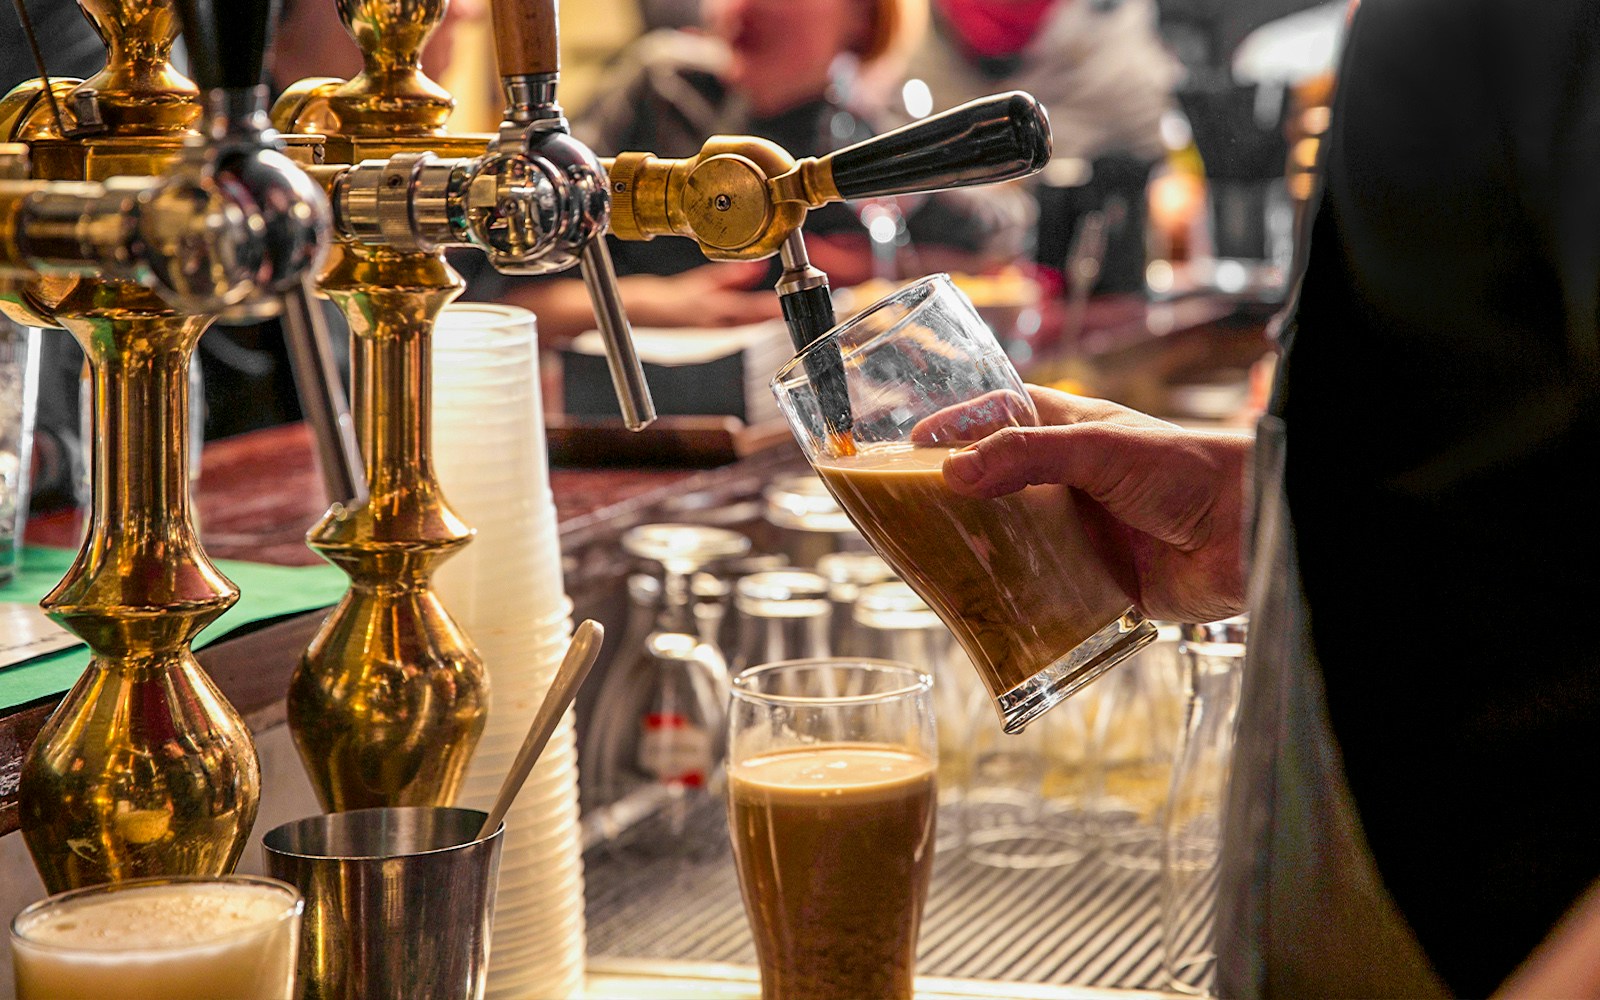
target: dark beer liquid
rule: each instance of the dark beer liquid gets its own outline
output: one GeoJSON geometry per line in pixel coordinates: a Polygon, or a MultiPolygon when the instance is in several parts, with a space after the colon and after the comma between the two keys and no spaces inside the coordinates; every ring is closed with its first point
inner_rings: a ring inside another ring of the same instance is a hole
{"type": "Polygon", "coordinates": [[[1053,487],[1031,487],[1001,499],[975,499],[956,494],[945,485],[941,468],[951,446],[864,450],[855,456],[818,459],[814,468],[872,546],[943,620],[968,654],[992,695],[998,696],[1027,681],[1108,624],[1117,620],[1134,602],[1109,573],[1080,526],[1069,492],[1053,487]]]}
{"type": "Polygon", "coordinates": [[[759,960],[763,1000],[911,999],[917,936],[934,854],[935,781],[931,759],[888,745],[851,744],[804,748],[759,755],[729,768],[729,807],[734,853],[759,960]]]}

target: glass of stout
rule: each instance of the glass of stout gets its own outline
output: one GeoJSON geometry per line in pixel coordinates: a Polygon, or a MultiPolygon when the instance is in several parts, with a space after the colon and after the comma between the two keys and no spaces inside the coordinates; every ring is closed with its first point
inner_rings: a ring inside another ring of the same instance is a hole
{"type": "Polygon", "coordinates": [[[1036,717],[1157,636],[1156,628],[1134,609],[1131,596],[1104,563],[1080,521],[1076,505],[1086,502],[1061,486],[1032,486],[1003,498],[973,499],[948,489],[941,471],[947,454],[1006,428],[1039,424],[1037,412],[1023,382],[993,334],[946,274],[909,284],[808,345],[777,374],[771,385],[792,430],[813,467],[867,540],[938,615],[964,648],[983,680],[1007,733],[1019,733],[1036,717]]]}
{"type": "Polygon", "coordinates": [[[904,664],[870,659],[808,659],[753,666],[734,679],[729,725],[727,766],[730,831],[742,893],[759,960],[763,1000],[818,1000],[851,997],[911,1000],[917,939],[935,852],[936,742],[931,676],[904,664]]]}

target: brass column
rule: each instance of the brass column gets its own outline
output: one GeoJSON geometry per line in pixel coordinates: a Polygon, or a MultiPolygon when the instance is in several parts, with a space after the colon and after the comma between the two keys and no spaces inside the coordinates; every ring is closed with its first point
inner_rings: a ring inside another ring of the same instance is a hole
{"type": "Polygon", "coordinates": [[[464,284],[440,256],[344,246],[338,264],[320,281],[321,288],[340,308],[351,328],[352,405],[368,478],[369,499],[351,509],[335,505],[308,535],[312,547],[351,576],[351,587],[306,651],[288,692],[288,715],[297,746],[324,807],[334,811],[380,805],[448,804],[454,798],[485,720],[488,680],[476,652],[430,588],[434,566],[469,541],[473,532],[449,509],[431,464],[431,332],[440,310],[460,293],[464,284]]]}
{"type": "MultiPolygon", "coordinates": [[[[93,661],[40,733],[24,765],[19,791],[23,835],[48,890],[156,874],[221,874],[233,869],[256,817],[260,777],[254,744],[240,717],[212,684],[189,651],[192,638],[238,599],[238,589],[213,566],[200,547],[189,508],[188,368],[198,339],[213,317],[181,314],[146,288],[124,281],[79,279],[60,300],[50,301],[61,282],[39,282],[25,299],[36,307],[49,303],[49,324],[67,327],[85,350],[93,375],[93,507],[88,534],[68,574],[42,604],[48,614],[87,643],[93,661]]],[[[197,90],[168,61],[178,26],[165,0],[83,0],[82,6],[110,48],[107,68],[78,90],[94,92],[90,102],[69,104],[68,128],[88,126],[81,137],[56,131],[42,101],[33,101],[30,115],[7,123],[14,138],[29,140],[36,178],[82,180],[159,174],[172,165],[201,114],[197,90]]],[[[25,84],[9,107],[24,108],[25,84]]]]}
{"type": "Polygon", "coordinates": [[[192,525],[188,486],[188,368],[194,347],[211,317],[179,316],[143,287],[81,282],[56,310],[56,318],[74,334],[88,355],[93,374],[93,510],[88,535],[69,573],[42,603],[52,618],[85,640],[94,654],[90,665],[39,735],[23,771],[20,792],[23,834],[47,888],[52,890],[156,874],[221,874],[233,870],[256,816],[260,778],[254,746],[245,724],[199,666],[188,647],[195,635],[236,601],[239,591],[206,559],[192,525]]]}
{"type": "MultiPolygon", "coordinates": [[[[333,266],[319,280],[319,290],[334,301],[351,328],[352,405],[367,471],[369,499],[349,507],[336,504],[308,535],[308,544],[351,576],[351,587],[305,652],[288,690],[288,719],[295,741],[323,807],[334,811],[382,805],[451,804],[486,719],[489,681],[480,657],[430,588],[435,565],[469,541],[473,531],[450,510],[431,467],[431,333],[440,310],[460,293],[464,282],[445,264],[442,250],[394,250],[347,241],[335,249],[333,266]]],[[[480,154],[488,138],[446,136],[442,128],[454,102],[419,69],[422,46],[444,16],[445,0],[338,0],[339,15],[363,52],[364,71],[351,81],[310,80],[291,86],[273,110],[279,129],[325,135],[329,165],[415,153],[480,154]]]]}

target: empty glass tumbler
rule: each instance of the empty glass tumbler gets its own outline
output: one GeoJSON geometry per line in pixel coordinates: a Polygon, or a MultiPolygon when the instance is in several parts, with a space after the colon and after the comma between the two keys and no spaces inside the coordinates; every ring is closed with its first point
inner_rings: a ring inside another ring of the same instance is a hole
{"type": "Polygon", "coordinates": [[[652,815],[666,823],[666,835],[630,837],[628,848],[642,854],[695,853],[706,845],[685,835],[693,813],[708,800],[718,778],[729,676],[724,652],[708,640],[697,617],[690,581],[710,564],[748,553],[750,539],[730,530],[689,524],[650,524],[628,530],[621,544],[630,555],[662,566],[659,582],[639,573],[628,583],[634,612],[624,642],[601,684],[583,748],[584,794],[593,823],[606,828],[611,839],[652,815]]]}
{"type": "Polygon", "coordinates": [[[1165,971],[1170,989],[1195,995],[1211,994],[1216,964],[1213,922],[1215,909],[1222,812],[1231,765],[1248,626],[1242,617],[1215,623],[1185,626],[1180,652],[1185,678],[1185,700],[1167,809],[1162,869],[1163,881],[1162,939],[1165,971]]]}

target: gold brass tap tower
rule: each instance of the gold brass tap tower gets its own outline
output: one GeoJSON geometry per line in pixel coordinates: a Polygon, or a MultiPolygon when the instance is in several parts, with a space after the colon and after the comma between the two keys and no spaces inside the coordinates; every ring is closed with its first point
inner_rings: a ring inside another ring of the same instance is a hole
{"type": "Polygon", "coordinates": [[[782,252],[797,292],[826,300],[826,280],[806,262],[798,231],[808,207],[833,200],[998,180],[1037,168],[1048,155],[1048,134],[1036,102],[1014,94],[908,134],[895,133],[819,160],[795,160],[774,144],[748,137],[717,137],[693,160],[659,160],[647,153],[618,156],[611,177],[595,153],[573,138],[556,97],[559,69],[554,0],[495,0],[492,15],[507,112],[494,136],[452,138],[441,131],[450,100],[420,73],[418,52],[444,10],[443,0],[339,0],[339,13],[364,54],[365,70],[353,81],[313,79],[291,86],[273,111],[279,129],[324,135],[329,161],[311,172],[330,195],[341,245],[320,289],[337,303],[351,325],[353,398],[371,497],[364,504],[336,505],[308,536],[312,546],[351,575],[351,589],[311,645],[291,683],[288,721],[324,805],[335,810],[371,805],[445,803],[452,799],[481,726],[486,695],[481,666],[430,589],[432,567],[471,537],[441,498],[429,456],[429,343],[435,318],[461,287],[440,256],[443,246],[475,246],[503,273],[538,274],[579,266],[591,296],[624,420],[632,428],[644,427],[655,415],[628,330],[603,234],[609,224],[623,239],[682,234],[696,238],[709,256],[746,259],[782,252]]]}
{"type": "MultiPolygon", "coordinates": [[[[367,475],[368,499],[349,506],[335,504],[308,535],[308,544],[351,576],[350,588],[305,652],[288,690],[288,722],[323,807],[335,811],[383,805],[446,805],[452,803],[486,719],[489,691],[481,658],[431,589],[434,568],[471,539],[473,531],[451,510],[439,487],[431,459],[431,332],[441,309],[460,294],[464,284],[436,248],[395,249],[348,239],[340,243],[318,285],[344,315],[351,332],[352,407],[367,475]]],[[[353,80],[307,80],[291,86],[273,108],[274,123],[283,131],[322,134],[329,166],[385,159],[395,164],[393,184],[405,186],[434,154],[473,155],[486,148],[488,137],[451,137],[442,130],[454,102],[420,71],[420,50],[444,14],[446,0],[338,0],[339,15],[362,51],[365,69],[353,80]]]]}
{"type": "Polygon", "coordinates": [[[169,63],[178,25],[168,0],[82,0],[82,7],[110,48],[107,68],[87,82],[52,80],[59,119],[39,80],[20,86],[0,102],[0,135],[27,144],[33,179],[0,183],[0,237],[6,245],[0,308],[23,324],[66,327],[82,345],[92,370],[92,512],[86,539],[66,576],[43,601],[44,610],[90,646],[91,664],[42,730],[25,761],[19,789],[23,835],[48,890],[158,874],[220,874],[232,871],[255,819],[259,794],[259,767],[250,733],[189,651],[192,638],[238,599],[238,589],[205,557],[194,529],[189,501],[189,365],[198,339],[217,313],[264,292],[284,274],[276,265],[302,270],[319,256],[329,220],[326,202],[269,142],[244,152],[220,107],[201,138],[201,91],[169,63]],[[304,225],[274,258],[260,232],[278,221],[271,211],[226,192],[217,176],[244,161],[297,204],[304,225]],[[225,167],[216,155],[231,148],[242,158],[225,167]]]}

